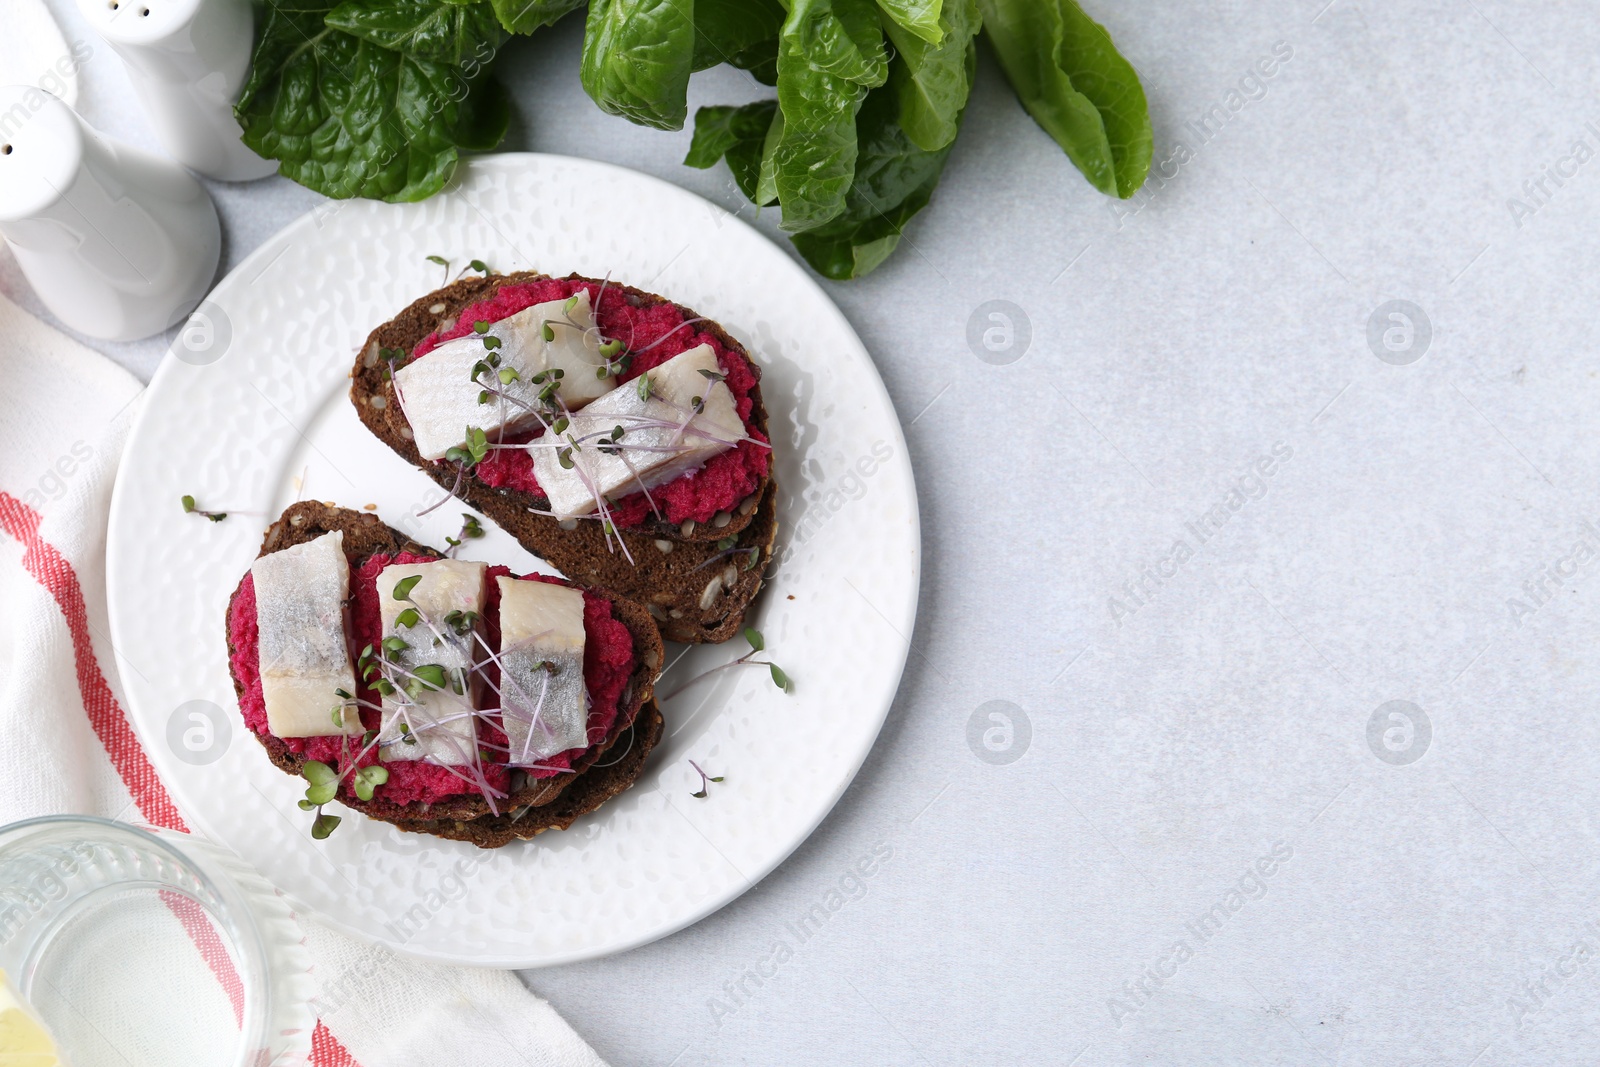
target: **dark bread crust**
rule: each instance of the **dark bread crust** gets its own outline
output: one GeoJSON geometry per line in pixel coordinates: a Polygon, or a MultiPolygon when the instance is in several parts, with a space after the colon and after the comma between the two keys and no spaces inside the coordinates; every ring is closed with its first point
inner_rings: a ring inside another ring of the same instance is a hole
{"type": "MultiPolygon", "coordinates": [[[[409,430],[378,351],[382,348],[410,351],[445,320],[456,317],[465,307],[490,297],[504,284],[523,284],[547,277],[532,271],[463,279],[415,301],[369,336],[353,366],[350,397],[363,424],[391,449],[513,535],[523,547],[551,563],[574,582],[646,604],[667,639],[687,643],[717,643],[735,636],[770,564],[776,533],[776,484],[770,473],[762,490],[733,511],[726,527],[700,524],[687,538],[679,526],[648,520],[645,526],[619,534],[634,562],[608,546],[599,522],[583,521],[568,531],[553,518],[528,512],[544,500],[519,490],[492,487],[472,477],[457,485],[453,472],[423,460],[406,434],[409,430]],[[738,553],[715,562],[717,541],[736,535],[738,553]],[[712,591],[707,589],[718,575],[725,579],[712,591]],[[731,575],[726,567],[729,560],[738,563],[731,575]],[[747,551],[757,549],[753,567],[747,551]]],[[[734,351],[749,358],[744,347],[710,320],[696,324],[734,351]]],[[[607,282],[628,299],[642,303],[664,303],[666,298],[607,282]]],[[[756,385],[752,421],[765,435],[768,417],[756,385]]]]}
{"type": "MultiPolygon", "coordinates": [[[[649,613],[636,603],[611,597],[614,616],[627,627],[634,640],[636,664],[623,693],[615,728],[606,740],[573,762],[573,773],[541,779],[524,778],[499,805],[503,812],[521,812],[514,822],[507,814],[495,815],[482,795],[461,795],[430,804],[393,804],[376,797],[370,802],[340,795],[340,804],[403,829],[472,841],[486,847],[496,847],[553,827],[562,829],[631,785],[661,732],[660,713],[653,700],[653,687],[663,661],[664,645],[649,613]],[[620,743],[629,746],[621,759],[610,754],[620,743]],[[429,828],[435,825],[454,828],[448,835],[429,828]],[[473,828],[488,819],[481,831],[473,828]]],[[[344,535],[344,551],[354,567],[376,553],[397,554],[403,552],[441,556],[439,551],[411,540],[384,524],[378,516],[312,501],[293,504],[267,529],[258,557],[340,530],[344,535]]],[[[252,731],[274,765],[289,775],[299,777],[306,759],[277,737],[252,731]]],[[[242,700],[244,688],[241,678],[232,677],[237,696],[242,700]]],[[[228,644],[230,671],[234,647],[230,636],[228,644]]],[[[231,619],[236,587],[225,617],[231,619]]]]}
{"type": "Polygon", "coordinates": [[[616,762],[593,766],[580,780],[583,789],[569,788],[554,801],[542,806],[510,811],[497,816],[488,815],[467,821],[441,819],[429,820],[391,820],[399,829],[473,843],[483,848],[497,848],[516,840],[527,840],[549,829],[567,829],[574,821],[630,787],[637,778],[648,754],[661,738],[664,726],[663,717],[652,700],[643,709],[614,747],[622,750],[623,755],[610,757],[616,762]]]}

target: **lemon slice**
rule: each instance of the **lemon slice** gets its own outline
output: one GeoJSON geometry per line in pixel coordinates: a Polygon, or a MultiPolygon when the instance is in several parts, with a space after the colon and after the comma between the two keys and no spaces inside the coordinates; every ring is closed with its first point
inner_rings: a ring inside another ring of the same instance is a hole
{"type": "Polygon", "coordinates": [[[64,1067],[53,1040],[16,994],[8,978],[0,970],[0,1067],[64,1067]]]}

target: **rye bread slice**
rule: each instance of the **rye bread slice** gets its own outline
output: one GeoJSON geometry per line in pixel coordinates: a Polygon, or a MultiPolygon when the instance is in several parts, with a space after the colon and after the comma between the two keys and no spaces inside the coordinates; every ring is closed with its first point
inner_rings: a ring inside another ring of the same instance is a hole
{"type": "MultiPolygon", "coordinates": [[[[455,486],[455,469],[423,460],[409,436],[409,426],[396,396],[388,365],[379,355],[381,349],[399,350],[407,355],[395,363],[395,369],[405,365],[418,344],[446,323],[454,324],[468,306],[493,297],[501,287],[545,280],[550,276],[534,272],[464,278],[416,300],[393,319],[374,330],[363,345],[352,369],[351,400],[364,424],[403,458],[422,469],[448,490],[455,486]],[[380,406],[373,403],[375,395],[385,400],[380,406]]],[[[643,535],[677,541],[714,542],[737,533],[752,521],[753,507],[739,508],[737,502],[711,523],[671,523],[650,515],[634,530],[643,535]]],[[[684,307],[685,319],[698,319],[696,329],[714,336],[726,349],[749,362],[756,376],[750,422],[765,435],[768,424],[759,382],[760,370],[741,343],[718,324],[684,307]]],[[[571,274],[566,279],[606,285],[606,300],[620,298],[637,307],[674,303],[664,297],[620,284],[571,274]]],[[[545,497],[514,489],[491,487],[470,477],[464,481],[504,497],[521,509],[549,507],[545,497]]],[[[529,538],[555,539],[563,533],[556,518],[529,514],[529,538]]],[[[750,497],[758,499],[766,485],[765,481],[750,497]]],[[[587,521],[579,525],[598,525],[587,521]]]]}
{"type": "MultiPolygon", "coordinates": [[[[488,801],[479,794],[460,795],[432,803],[394,804],[375,796],[370,802],[340,795],[340,804],[400,828],[498,847],[516,838],[526,838],[550,828],[567,828],[575,818],[596,808],[631,785],[661,732],[660,713],[653,700],[653,687],[663,661],[664,650],[658,629],[648,612],[635,603],[609,596],[615,616],[633,636],[636,664],[621,697],[616,723],[609,737],[573,762],[573,773],[538,779],[517,775],[509,798],[498,802],[500,814],[491,811],[488,801]],[[434,824],[453,828],[450,834],[434,833],[434,824]],[[481,831],[473,829],[482,820],[489,820],[481,831]],[[625,745],[622,756],[615,756],[618,744],[625,745]]],[[[337,530],[344,531],[344,551],[355,568],[374,553],[444,555],[408,538],[384,524],[376,515],[312,501],[293,504],[266,530],[259,556],[278,551],[337,530]]],[[[252,731],[276,767],[293,776],[299,777],[306,759],[275,736],[252,731]]],[[[244,682],[234,675],[236,695],[243,698],[244,682]]],[[[233,647],[230,633],[228,650],[231,674],[233,647]]],[[[225,616],[231,619],[236,588],[225,616]]]]}
{"type": "MultiPolygon", "coordinates": [[[[445,320],[456,317],[465,307],[492,296],[500,286],[543,279],[544,274],[526,273],[465,278],[418,300],[370,335],[352,369],[351,399],[363,424],[391,449],[510,533],[524,548],[552,564],[572,581],[644,604],[669,640],[687,643],[719,643],[735,636],[770,564],[777,532],[776,483],[770,475],[761,494],[738,505],[725,528],[696,529],[686,538],[681,528],[642,528],[620,532],[627,554],[609,547],[598,522],[577,522],[575,529],[563,529],[556,520],[526,510],[543,504],[542,498],[466,478],[458,487],[453,471],[424,461],[416,450],[378,349],[410,351],[445,320]],[[717,547],[729,537],[738,539],[731,551],[717,547]]],[[[745,353],[741,345],[713,322],[699,324],[736,352],[745,353]]],[[[630,299],[665,303],[665,298],[608,282],[630,299]]],[[[752,419],[765,434],[768,422],[757,385],[752,419]]]]}

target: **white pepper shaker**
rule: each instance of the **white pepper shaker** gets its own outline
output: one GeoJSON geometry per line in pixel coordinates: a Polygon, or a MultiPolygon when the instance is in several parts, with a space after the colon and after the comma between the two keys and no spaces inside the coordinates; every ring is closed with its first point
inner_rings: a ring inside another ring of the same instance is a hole
{"type": "Polygon", "coordinates": [[[119,55],[161,141],[172,156],[202,176],[225,181],[249,181],[275,172],[278,165],[259,156],[243,143],[233,107],[248,75],[253,39],[253,16],[249,0],[77,0],[80,13],[119,55]]]}
{"type": "Polygon", "coordinates": [[[183,320],[210,288],[220,256],[220,226],[215,208],[205,188],[177,164],[100,135],[60,100],[32,86],[0,86],[0,230],[41,301],[63,322],[82,333],[107,340],[133,340],[156,334],[183,320]]]}

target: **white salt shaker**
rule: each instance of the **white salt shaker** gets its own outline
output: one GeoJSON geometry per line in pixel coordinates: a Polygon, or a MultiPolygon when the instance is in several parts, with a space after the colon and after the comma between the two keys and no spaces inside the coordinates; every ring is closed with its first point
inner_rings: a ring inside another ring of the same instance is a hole
{"type": "Polygon", "coordinates": [[[276,172],[277,163],[263,159],[243,143],[233,107],[248,75],[253,39],[253,17],[249,0],[77,0],[80,13],[120,56],[161,142],[172,156],[202,176],[227,181],[248,181],[276,172]]]}
{"type": "Polygon", "coordinates": [[[159,333],[185,318],[210,288],[220,256],[220,225],[207,190],[177,164],[100,135],[56,97],[30,86],[0,86],[0,229],[39,298],[63,322],[82,333],[107,340],[133,340],[159,333]]]}

